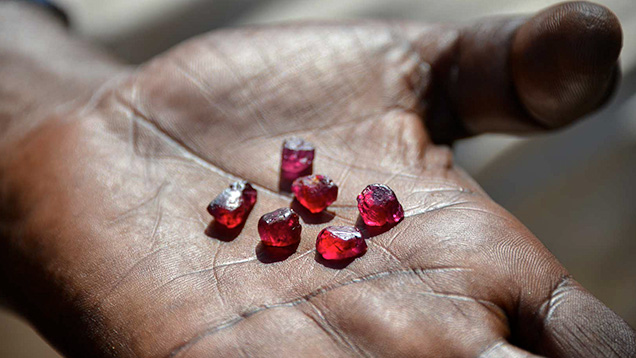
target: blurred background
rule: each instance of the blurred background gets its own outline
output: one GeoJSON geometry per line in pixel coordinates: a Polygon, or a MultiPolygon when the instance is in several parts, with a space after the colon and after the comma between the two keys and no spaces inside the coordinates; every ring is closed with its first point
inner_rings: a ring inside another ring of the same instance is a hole
{"type": "MultiPolygon", "coordinates": [[[[455,146],[456,162],[470,173],[496,201],[510,211],[531,229],[581,283],[636,328],[636,183],[636,0],[598,0],[616,13],[623,23],[624,47],[622,55],[623,80],[616,96],[607,108],[583,122],[554,134],[530,138],[488,135],[460,142],[455,146]]],[[[558,2],[551,0],[346,0],[89,0],[57,0],[58,4],[69,13],[75,31],[87,38],[100,43],[131,63],[140,63],[192,36],[222,27],[305,19],[370,18],[402,18],[431,22],[465,22],[484,16],[517,13],[530,13],[558,2]]],[[[27,324],[9,313],[0,311],[0,357],[60,357],[27,324]]]]}

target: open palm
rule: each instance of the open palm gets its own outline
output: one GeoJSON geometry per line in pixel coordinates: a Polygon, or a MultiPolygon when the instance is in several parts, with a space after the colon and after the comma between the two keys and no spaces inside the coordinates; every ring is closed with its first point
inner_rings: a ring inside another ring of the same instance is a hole
{"type": "MultiPolygon", "coordinates": [[[[554,356],[631,356],[636,350],[635,334],[622,320],[582,288],[526,228],[496,204],[453,163],[449,147],[434,144],[485,131],[528,132],[563,125],[600,105],[613,82],[621,32],[612,14],[597,6],[583,3],[549,9],[528,21],[502,19],[467,28],[384,22],[316,23],[219,31],[188,42],[136,70],[123,69],[83,99],[37,125],[3,166],[4,180],[18,193],[16,227],[25,228],[2,248],[28,259],[7,269],[28,272],[29,286],[14,282],[27,297],[46,293],[60,313],[37,313],[31,320],[68,354],[79,356],[332,356],[517,357],[533,353],[554,356]],[[391,185],[405,208],[406,218],[394,227],[369,230],[368,252],[357,260],[335,263],[324,261],[315,253],[315,237],[325,225],[360,225],[354,197],[368,184],[379,182],[391,185]],[[317,145],[314,173],[329,175],[340,187],[339,199],[325,213],[313,215],[302,211],[280,185],[280,143],[289,136],[301,136],[317,145]],[[244,227],[229,232],[211,224],[204,207],[231,182],[241,179],[249,180],[258,191],[258,201],[244,227]],[[301,213],[303,228],[301,244],[292,250],[269,249],[259,244],[256,223],[261,214],[290,205],[301,213]],[[568,41],[543,34],[549,31],[593,38],[593,45],[609,47],[592,65],[577,58],[566,68],[567,50],[539,79],[528,56],[554,56],[549,41],[568,41]],[[586,32],[588,22],[604,20],[598,32],[586,32]],[[559,85],[581,73],[572,89],[559,85]]],[[[44,311],[41,297],[23,305],[44,311]]]]}

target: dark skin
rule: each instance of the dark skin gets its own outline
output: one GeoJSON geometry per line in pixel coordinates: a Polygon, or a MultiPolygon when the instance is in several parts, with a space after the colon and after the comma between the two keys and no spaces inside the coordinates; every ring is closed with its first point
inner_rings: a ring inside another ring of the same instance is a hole
{"type": "Polygon", "coordinates": [[[27,317],[64,355],[82,357],[325,356],[526,357],[534,354],[555,357],[636,356],[635,331],[576,282],[534,235],[490,198],[453,163],[450,149],[442,143],[485,132],[530,133],[561,127],[602,106],[615,85],[622,38],[619,22],[609,10],[587,2],[559,5],[527,18],[486,20],[469,27],[390,22],[310,23],[218,31],[187,42],[139,68],[127,66],[69,34],[58,21],[39,8],[9,2],[0,4],[0,82],[1,284],[5,304],[27,317]],[[256,223],[262,214],[291,204],[290,195],[279,189],[278,169],[281,141],[291,135],[302,136],[319,147],[313,171],[331,176],[340,186],[339,200],[322,215],[312,216],[302,212],[303,231],[301,244],[292,250],[268,250],[259,245],[256,223]],[[407,217],[395,227],[369,231],[368,253],[352,262],[328,263],[315,254],[314,239],[323,226],[360,224],[354,198],[369,182],[390,184],[404,205],[407,217]],[[238,177],[251,181],[258,190],[258,201],[244,227],[233,233],[211,225],[205,207],[213,197],[238,177]]]}

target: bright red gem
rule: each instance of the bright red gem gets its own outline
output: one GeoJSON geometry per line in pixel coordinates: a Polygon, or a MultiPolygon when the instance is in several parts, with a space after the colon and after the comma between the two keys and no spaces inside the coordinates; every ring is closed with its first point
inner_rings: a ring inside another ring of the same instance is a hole
{"type": "Polygon", "coordinates": [[[365,253],[367,249],[367,245],[361,232],[356,227],[340,226],[329,226],[321,231],[317,237],[316,248],[322,257],[327,260],[341,260],[356,257],[365,253]]]}
{"type": "Polygon", "coordinates": [[[289,173],[301,173],[311,168],[312,166],[315,153],[315,148],[311,143],[296,137],[284,139],[282,152],[281,171],[289,173]]]}
{"type": "Polygon", "coordinates": [[[299,243],[301,236],[301,227],[298,215],[292,210],[288,208],[281,208],[266,214],[261,217],[258,223],[258,231],[263,244],[270,246],[289,246],[299,243]]]}
{"type": "Polygon", "coordinates": [[[338,191],[338,187],[329,177],[322,175],[310,175],[297,178],[292,185],[292,191],[299,202],[312,213],[316,213],[320,212],[333,203],[337,199],[338,191]]]}
{"type": "Polygon", "coordinates": [[[372,184],[367,186],[357,198],[359,212],[365,223],[370,226],[382,226],[388,223],[396,223],[400,221],[404,218],[404,211],[395,194],[388,186],[381,184],[372,184]]]}
{"type": "Polygon", "coordinates": [[[217,222],[228,228],[234,228],[242,224],[246,219],[257,200],[257,191],[246,180],[233,183],[213,200],[209,205],[207,209],[210,214],[214,217],[217,222]]]}

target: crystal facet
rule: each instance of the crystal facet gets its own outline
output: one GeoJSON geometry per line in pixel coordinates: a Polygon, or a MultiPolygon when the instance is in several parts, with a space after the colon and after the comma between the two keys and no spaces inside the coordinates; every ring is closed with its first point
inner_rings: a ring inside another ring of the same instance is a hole
{"type": "Polygon", "coordinates": [[[297,178],[292,185],[292,191],[299,202],[312,213],[316,213],[320,212],[333,203],[337,199],[338,191],[338,187],[328,176],[320,175],[310,175],[297,178]]]}
{"type": "Polygon", "coordinates": [[[233,183],[213,200],[209,205],[207,209],[209,213],[213,216],[218,223],[228,228],[234,228],[242,224],[246,219],[257,200],[257,191],[246,181],[239,181],[233,183]]]}
{"type": "Polygon", "coordinates": [[[312,165],[315,153],[315,148],[311,143],[296,137],[284,139],[282,153],[281,170],[288,173],[301,173],[312,167],[312,165]]]}
{"type": "Polygon", "coordinates": [[[400,221],[404,218],[404,211],[395,194],[388,186],[381,184],[372,184],[367,186],[357,198],[359,212],[365,223],[370,226],[382,226],[388,223],[396,223],[400,221]]]}
{"type": "Polygon", "coordinates": [[[258,223],[258,231],[263,244],[270,246],[289,246],[299,243],[301,236],[301,227],[298,215],[292,210],[288,208],[281,208],[266,214],[261,217],[258,223]]]}
{"type": "Polygon", "coordinates": [[[356,227],[342,226],[329,226],[321,231],[317,237],[316,248],[322,257],[327,260],[341,260],[356,257],[365,253],[367,249],[367,245],[361,232],[356,227]]]}

